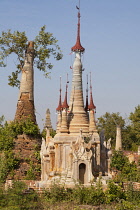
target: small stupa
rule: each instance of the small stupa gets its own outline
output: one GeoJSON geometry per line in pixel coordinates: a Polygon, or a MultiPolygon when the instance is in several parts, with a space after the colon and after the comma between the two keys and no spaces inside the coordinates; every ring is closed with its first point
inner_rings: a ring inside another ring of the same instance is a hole
{"type": "Polygon", "coordinates": [[[50,110],[49,107],[46,111],[46,115],[45,128],[47,128],[51,131],[53,128],[52,129],[51,116],[50,110]]]}

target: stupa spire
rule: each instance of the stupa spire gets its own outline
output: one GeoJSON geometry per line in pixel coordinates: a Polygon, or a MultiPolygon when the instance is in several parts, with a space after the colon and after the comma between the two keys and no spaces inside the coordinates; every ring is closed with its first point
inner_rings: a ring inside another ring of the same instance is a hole
{"type": "Polygon", "coordinates": [[[93,101],[92,90],[91,77],[91,71],[90,73],[90,103],[88,107],[89,110],[93,110],[96,109],[96,106],[95,106],[93,101]]]}
{"type": "Polygon", "coordinates": [[[96,105],[95,107],[93,100],[92,91],[91,76],[91,71],[90,73],[90,103],[88,107],[89,113],[89,132],[90,134],[97,133],[96,123],[95,118],[95,111],[93,110],[96,110],[96,105]]]}
{"type": "Polygon", "coordinates": [[[56,107],[57,115],[57,125],[56,132],[59,133],[60,131],[61,124],[62,120],[62,106],[61,93],[62,92],[61,85],[61,76],[60,78],[60,91],[59,89],[60,93],[59,98],[59,103],[57,109],[56,107]]]}
{"type": "Polygon", "coordinates": [[[82,129],[83,133],[86,134],[88,133],[89,129],[89,122],[87,114],[85,110],[84,104],[83,93],[82,76],[83,68],[81,58],[82,51],[83,53],[85,49],[82,46],[80,42],[80,0],[79,3],[79,7],[77,7],[78,11],[78,25],[77,40],[75,46],[70,49],[75,53],[75,57],[73,65],[73,69],[72,86],[71,94],[70,98],[69,109],[69,113],[68,117],[69,121],[69,131],[72,135],[73,134],[79,135],[79,130],[82,129]]]}
{"type": "Polygon", "coordinates": [[[60,79],[60,91],[59,89],[60,93],[59,98],[59,103],[57,109],[56,107],[56,111],[61,111],[62,106],[61,93],[62,92],[61,85],[61,76],[60,79]]]}
{"type": "Polygon", "coordinates": [[[87,113],[88,109],[88,74],[87,76],[87,82],[86,95],[86,101],[85,110],[87,113]]]}
{"type": "Polygon", "coordinates": [[[67,95],[68,81],[68,73],[67,75],[67,79],[66,88],[65,97],[64,101],[62,105],[62,117],[61,124],[60,133],[68,133],[68,129],[67,116],[67,112],[69,107],[67,101],[67,95]]]}
{"type": "Polygon", "coordinates": [[[79,1],[79,6],[76,6],[76,7],[78,11],[78,17],[77,32],[77,37],[76,44],[70,49],[74,52],[84,52],[85,50],[86,49],[82,47],[80,39],[80,16],[81,18],[80,11],[80,0],[79,1]]]}
{"type": "Polygon", "coordinates": [[[66,89],[64,103],[63,101],[62,108],[65,109],[63,108],[68,109],[69,107],[67,101],[67,95],[68,83],[69,83],[68,79],[68,75],[67,73],[67,78],[66,89]]]}

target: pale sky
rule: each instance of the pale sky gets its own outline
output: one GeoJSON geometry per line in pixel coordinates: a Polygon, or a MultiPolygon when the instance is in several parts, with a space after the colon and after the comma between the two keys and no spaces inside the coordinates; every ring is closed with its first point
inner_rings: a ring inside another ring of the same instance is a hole
{"type": "MultiPolygon", "coordinates": [[[[85,50],[83,61],[83,66],[85,70],[83,73],[83,89],[85,95],[86,83],[86,75],[92,72],[92,81],[94,102],[97,108],[97,113],[96,117],[99,117],[107,112],[119,112],[124,117],[128,116],[140,102],[140,14],[140,0],[81,0],[81,42],[85,50]]],[[[62,76],[62,95],[64,100],[66,78],[66,74],[69,73],[69,86],[68,91],[70,94],[72,73],[71,68],[74,57],[70,55],[70,49],[75,44],[77,28],[77,13],[76,6],[79,0],[23,0],[0,0],[0,33],[8,29],[17,30],[21,32],[25,31],[30,41],[37,35],[41,26],[46,25],[47,31],[52,33],[59,41],[58,43],[64,55],[62,60],[56,62],[52,59],[54,67],[50,75],[52,79],[45,79],[42,73],[35,69],[35,104],[37,120],[40,128],[42,129],[45,117],[46,108],[49,108],[51,112],[51,118],[54,129],[56,124],[56,107],[58,106],[59,94],[59,77],[62,76]]],[[[4,115],[7,120],[14,120],[19,89],[11,87],[7,85],[7,77],[11,71],[15,71],[16,57],[7,58],[7,68],[0,68],[0,116],[4,115]]]]}

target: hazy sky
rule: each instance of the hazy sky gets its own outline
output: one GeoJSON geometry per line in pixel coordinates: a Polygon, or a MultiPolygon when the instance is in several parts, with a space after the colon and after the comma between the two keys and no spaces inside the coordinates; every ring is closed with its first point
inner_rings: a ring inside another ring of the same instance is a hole
{"type": "MultiPolygon", "coordinates": [[[[83,66],[85,70],[83,73],[83,89],[85,94],[86,82],[86,75],[92,72],[92,81],[94,102],[97,108],[97,118],[107,112],[119,112],[124,117],[129,115],[140,102],[140,15],[140,0],[81,0],[81,43],[86,50],[83,59],[83,66]]],[[[76,4],[78,4],[78,0],[4,0],[0,0],[0,32],[8,30],[6,29],[25,31],[30,41],[33,40],[39,31],[41,26],[46,25],[47,31],[52,33],[59,41],[58,43],[60,46],[64,56],[62,60],[57,62],[52,59],[54,67],[50,75],[52,79],[45,79],[42,73],[35,69],[35,105],[38,124],[42,129],[44,121],[46,109],[50,107],[52,121],[54,128],[56,123],[56,107],[58,106],[59,90],[59,77],[62,76],[62,94],[64,99],[66,76],[68,72],[70,82],[68,90],[70,93],[71,87],[71,80],[72,72],[70,68],[73,62],[74,56],[70,55],[70,49],[75,44],[77,28],[77,15],[76,4]]],[[[7,120],[14,120],[19,89],[11,87],[7,85],[7,77],[10,72],[15,70],[16,58],[12,57],[7,59],[7,68],[0,68],[0,116],[4,115],[7,120]]]]}

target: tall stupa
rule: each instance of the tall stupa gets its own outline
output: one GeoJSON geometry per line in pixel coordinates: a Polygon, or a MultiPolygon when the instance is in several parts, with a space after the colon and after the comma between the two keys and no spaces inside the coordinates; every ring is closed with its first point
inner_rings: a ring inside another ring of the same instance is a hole
{"type": "Polygon", "coordinates": [[[98,176],[100,172],[104,174],[108,172],[107,161],[108,157],[106,152],[108,151],[103,142],[101,143],[99,135],[97,131],[95,117],[95,112],[96,108],[94,104],[93,99],[91,79],[91,74],[90,77],[90,103],[88,103],[88,80],[87,83],[86,105],[84,105],[83,88],[83,83],[82,74],[83,70],[82,61],[81,57],[85,50],[85,48],[81,45],[80,36],[80,0],[79,2],[79,6],[76,7],[78,11],[78,18],[77,33],[76,44],[70,50],[75,53],[75,57],[72,69],[72,82],[71,89],[69,105],[67,102],[67,94],[68,87],[66,82],[66,89],[64,101],[62,103],[61,90],[61,77],[60,80],[60,94],[59,99],[58,106],[56,110],[58,114],[57,123],[57,134],[51,139],[48,135],[42,142],[41,153],[41,160],[42,172],[41,179],[47,186],[53,182],[59,180],[60,183],[65,183],[66,186],[73,186],[77,183],[81,183],[85,185],[89,185],[94,178],[98,176]],[[103,160],[102,161],[101,152],[103,156],[103,160]]]}

